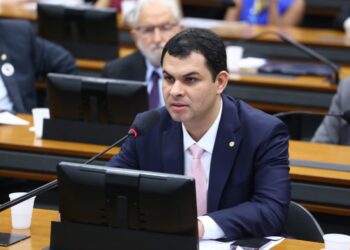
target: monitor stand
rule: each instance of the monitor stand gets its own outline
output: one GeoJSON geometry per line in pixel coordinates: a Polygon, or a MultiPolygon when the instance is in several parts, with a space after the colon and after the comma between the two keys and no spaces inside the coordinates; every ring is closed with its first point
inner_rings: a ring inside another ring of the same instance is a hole
{"type": "Polygon", "coordinates": [[[126,135],[129,129],[129,126],[113,124],[109,124],[89,122],[80,121],[72,120],[54,119],[44,119],[43,130],[43,139],[47,139],[78,142],[85,143],[91,143],[96,144],[109,145],[113,143],[118,139],[126,135]]]}
{"type": "Polygon", "coordinates": [[[114,250],[118,249],[123,250],[153,250],[157,249],[176,250],[198,250],[198,238],[194,236],[187,236],[152,232],[146,231],[122,229],[105,226],[87,224],[83,224],[67,222],[51,222],[51,230],[50,247],[44,249],[49,250],[81,249],[100,250],[114,250]]]}

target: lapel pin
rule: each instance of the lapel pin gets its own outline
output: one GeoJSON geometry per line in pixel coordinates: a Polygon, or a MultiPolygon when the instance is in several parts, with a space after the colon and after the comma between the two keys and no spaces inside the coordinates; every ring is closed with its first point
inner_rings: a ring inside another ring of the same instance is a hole
{"type": "Polygon", "coordinates": [[[235,142],[234,141],[230,141],[229,143],[229,147],[233,148],[235,144],[235,142]]]}
{"type": "Polygon", "coordinates": [[[7,62],[3,64],[1,68],[1,70],[2,74],[8,77],[12,76],[14,74],[15,70],[12,64],[7,62]]]}
{"type": "Polygon", "coordinates": [[[7,59],[7,55],[3,53],[3,55],[2,53],[0,57],[2,61],[6,61],[7,59]]]}

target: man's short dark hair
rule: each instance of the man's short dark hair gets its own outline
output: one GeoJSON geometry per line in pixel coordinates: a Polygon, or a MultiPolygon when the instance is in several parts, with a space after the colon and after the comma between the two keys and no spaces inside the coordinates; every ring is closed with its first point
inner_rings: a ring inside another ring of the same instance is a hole
{"type": "Polygon", "coordinates": [[[166,53],[170,55],[175,57],[184,58],[188,56],[193,52],[195,52],[203,55],[206,60],[206,63],[211,73],[214,81],[219,72],[224,70],[227,71],[226,54],[225,46],[222,40],[217,35],[210,31],[206,29],[194,28],[189,28],[177,34],[172,38],[168,42],[165,46],[162,52],[161,61],[161,65],[163,65],[163,60],[166,53]]]}

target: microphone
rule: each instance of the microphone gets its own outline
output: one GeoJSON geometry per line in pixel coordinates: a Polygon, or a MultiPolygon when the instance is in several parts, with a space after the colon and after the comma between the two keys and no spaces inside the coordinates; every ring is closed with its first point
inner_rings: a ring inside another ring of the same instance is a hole
{"type": "Polygon", "coordinates": [[[323,63],[331,69],[333,73],[331,77],[330,82],[334,84],[338,84],[339,82],[339,66],[317,52],[306,46],[292,39],[285,35],[280,32],[274,31],[265,31],[247,40],[252,40],[264,35],[268,34],[272,34],[276,35],[283,41],[295,47],[304,53],[317,60],[323,63]]]}
{"type": "Polygon", "coordinates": [[[346,110],[345,112],[341,113],[325,113],[319,112],[301,111],[296,111],[282,112],[274,114],[273,116],[280,118],[291,115],[300,115],[304,114],[309,115],[316,115],[329,116],[341,118],[347,122],[349,125],[350,123],[350,110],[346,110]]]}
{"type": "MultiPolygon", "coordinates": [[[[110,150],[114,147],[122,142],[131,136],[135,138],[139,136],[142,136],[148,132],[155,124],[159,120],[160,116],[159,112],[155,110],[151,110],[143,113],[136,117],[129,130],[127,134],[123,137],[119,139],[104,150],[86,161],[84,164],[89,164],[110,150]]],[[[4,203],[0,205],[0,212],[15,205],[33,197],[41,194],[52,189],[56,188],[58,185],[57,179],[52,181],[37,188],[29,192],[24,195],[17,198],[4,203]]]]}

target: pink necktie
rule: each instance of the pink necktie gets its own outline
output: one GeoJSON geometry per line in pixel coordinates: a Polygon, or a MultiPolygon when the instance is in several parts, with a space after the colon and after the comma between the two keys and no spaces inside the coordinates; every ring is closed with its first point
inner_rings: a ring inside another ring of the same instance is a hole
{"type": "Polygon", "coordinates": [[[206,214],[207,210],[207,183],[204,169],[202,163],[201,158],[204,151],[204,150],[195,144],[194,144],[189,148],[191,155],[192,153],[192,160],[191,167],[189,171],[189,176],[190,176],[194,177],[195,181],[196,191],[197,211],[197,215],[200,216],[206,214]]]}

